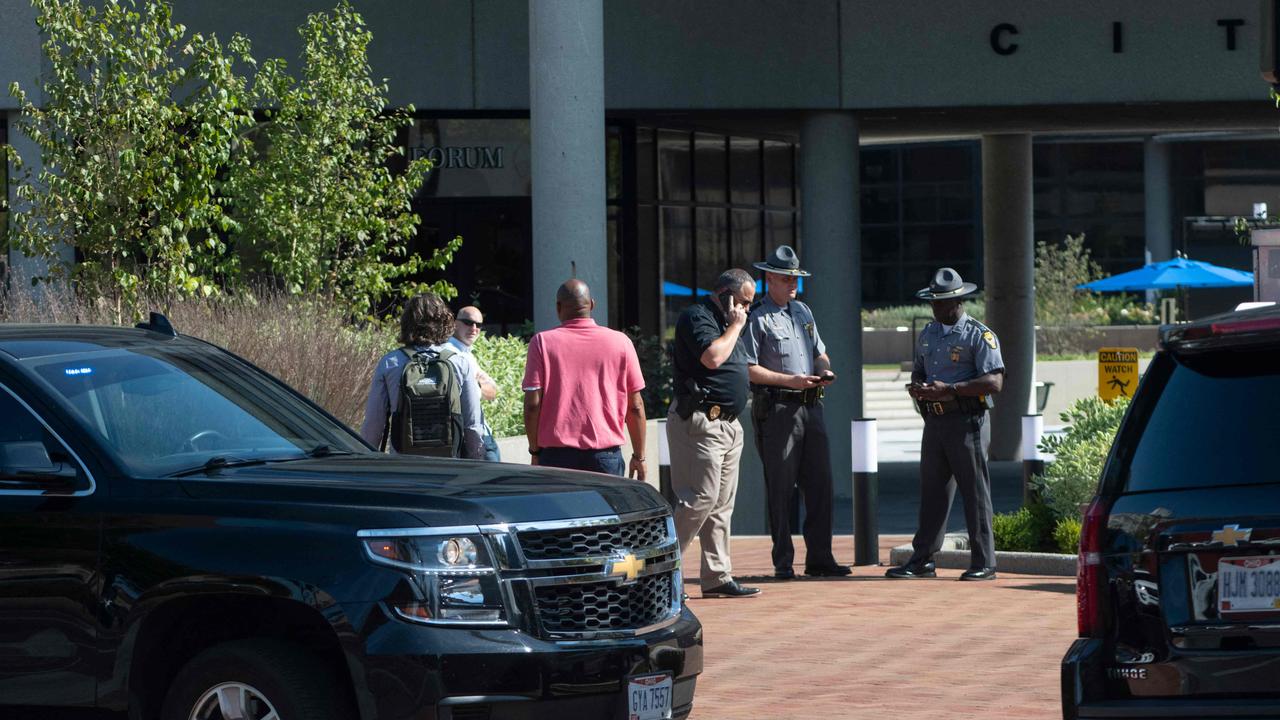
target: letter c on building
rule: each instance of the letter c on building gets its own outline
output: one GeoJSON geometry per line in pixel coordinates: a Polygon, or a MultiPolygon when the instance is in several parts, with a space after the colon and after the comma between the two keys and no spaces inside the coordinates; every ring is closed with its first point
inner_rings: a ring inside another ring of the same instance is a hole
{"type": "Polygon", "coordinates": [[[1003,35],[1017,35],[1019,32],[1015,25],[1008,23],[1002,23],[995,26],[991,31],[989,39],[992,50],[999,55],[1006,56],[1014,54],[1017,50],[1019,45],[1013,42],[1003,42],[1003,35]]]}

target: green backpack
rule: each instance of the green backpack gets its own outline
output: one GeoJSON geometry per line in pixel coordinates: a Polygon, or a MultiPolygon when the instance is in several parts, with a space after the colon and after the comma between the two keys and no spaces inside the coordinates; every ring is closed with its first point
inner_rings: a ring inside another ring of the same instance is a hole
{"type": "Polygon", "coordinates": [[[399,453],[404,454],[446,457],[462,457],[463,423],[461,409],[461,381],[449,359],[457,352],[450,348],[420,351],[407,347],[400,350],[410,359],[401,376],[398,408],[392,416],[390,436],[392,447],[399,453]]]}

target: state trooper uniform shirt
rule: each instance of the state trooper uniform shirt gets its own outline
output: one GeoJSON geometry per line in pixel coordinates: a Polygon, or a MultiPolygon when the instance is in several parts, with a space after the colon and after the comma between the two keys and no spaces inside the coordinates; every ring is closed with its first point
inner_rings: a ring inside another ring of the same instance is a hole
{"type": "Polygon", "coordinates": [[[790,301],[786,307],[780,307],[767,295],[753,307],[748,318],[746,331],[742,340],[748,365],[755,364],[775,372],[790,374],[813,374],[815,359],[826,352],[825,345],[820,336],[811,310],[807,305],[797,300],[790,301]]]}
{"type": "Polygon", "coordinates": [[[948,330],[941,323],[934,321],[927,324],[917,340],[912,378],[928,384],[936,381],[955,383],[965,381],[1004,369],[998,339],[989,328],[964,313],[955,325],[948,330]]]}

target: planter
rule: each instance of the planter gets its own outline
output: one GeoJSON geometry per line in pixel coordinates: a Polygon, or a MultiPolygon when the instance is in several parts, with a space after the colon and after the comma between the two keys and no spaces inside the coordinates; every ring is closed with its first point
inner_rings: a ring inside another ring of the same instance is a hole
{"type": "MultiPolygon", "coordinates": [[[[1018,574],[1071,577],[1077,575],[1077,556],[1072,554],[996,551],[997,571],[1018,574]]],[[[964,570],[970,567],[970,557],[967,534],[948,534],[944,540],[942,549],[934,555],[933,560],[938,568],[964,570]]],[[[902,565],[910,560],[913,550],[911,544],[894,547],[891,552],[890,565],[902,565]]]]}

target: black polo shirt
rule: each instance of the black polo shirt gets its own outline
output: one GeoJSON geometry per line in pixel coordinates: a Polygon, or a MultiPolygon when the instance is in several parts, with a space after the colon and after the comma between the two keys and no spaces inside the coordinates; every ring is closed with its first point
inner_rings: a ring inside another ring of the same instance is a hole
{"type": "Polygon", "coordinates": [[[709,346],[725,332],[728,324],[714,296],[704,298],[684,310],[677,321],[673,349],[673,377],[675,395],[685,395],[691,392],[687,380],[691,379],[706,392],[706,400],[723,406],[725,410],[736,415],[745,411],[748,391],[748,374],[745,350],[740,337],[730,356],[719,368],[712,370],[701,363],[701,356],[709,346]]]}

